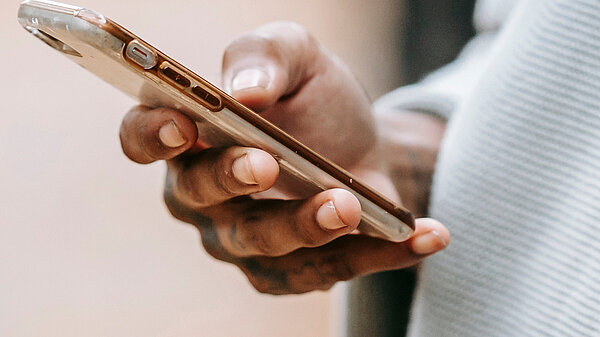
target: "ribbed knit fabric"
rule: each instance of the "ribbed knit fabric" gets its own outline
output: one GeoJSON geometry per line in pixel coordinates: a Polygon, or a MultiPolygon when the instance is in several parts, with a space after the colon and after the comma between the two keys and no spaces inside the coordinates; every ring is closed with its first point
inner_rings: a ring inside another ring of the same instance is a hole
{"type": "Polygon", "coordinates": [[[431,215],[446,224],[452,235],[452,241],[447,250],[430,258],[423,264],[412,313],[410,336],[600,336],[600,0],[530,0],[521,4],[497,43],[488,67],[466,104],[451,119],[436,172],[431,208],[431,215]]]}

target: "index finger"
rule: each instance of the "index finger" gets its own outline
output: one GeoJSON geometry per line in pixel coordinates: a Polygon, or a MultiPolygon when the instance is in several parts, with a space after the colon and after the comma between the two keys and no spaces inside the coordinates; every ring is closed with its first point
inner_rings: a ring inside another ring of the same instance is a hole
{"type": "Polygon", "coordinates": [[[198,131],[194,121],[180,112],[165,108],[152,109],[145,106],[137,106],[130,110],[125,117],[122,122],[120,130],[120,137],[122,149],[126,156],[135,162],[144,164],[159,160],[166,160],[174,158],[192,147],[196,142],[198,135],[198,131]]]}

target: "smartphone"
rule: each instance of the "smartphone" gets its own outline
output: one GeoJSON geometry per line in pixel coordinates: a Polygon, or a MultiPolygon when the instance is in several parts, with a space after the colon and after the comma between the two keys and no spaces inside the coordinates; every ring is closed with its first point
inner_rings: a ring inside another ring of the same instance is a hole
{"type": "Polygon", "coordinates": [[[72,60],[143,104],[152,107],[168,107],[181,111],[195,120],[207,146],[230,146],[235,145],[259,148],[273,155],[280,167],[280,180],[299,197],[305,197],[330,188],[345,188],[358,198],[362,208],[361,222],[358,228],[364,234],[396,242],[407,240],[414,233],[414,218],[410,212],[386,198],[355,178],[345,170],[313,151],[218,88],[118,24],[94,11],[79,7],[45,0],[31,0],[21,3],[18,14],[19,23],[30,33],[72,60]]]}

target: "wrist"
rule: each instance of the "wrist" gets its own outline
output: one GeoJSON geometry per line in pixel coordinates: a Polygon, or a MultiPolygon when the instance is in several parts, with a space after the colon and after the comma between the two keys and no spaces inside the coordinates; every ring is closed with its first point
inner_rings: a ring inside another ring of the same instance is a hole
{"type": "Polygon", "coordinates": [[[445,131],[445,121],[428,114],[408,111],[390,111],[381,113],[376,116],[381,143],[381,148],[385,162],[390,173],[391,180],[401,198],[405,207],[409,208],[417,217],[426,216],[428,206],[433,174],[442,138],[445,131]]]}

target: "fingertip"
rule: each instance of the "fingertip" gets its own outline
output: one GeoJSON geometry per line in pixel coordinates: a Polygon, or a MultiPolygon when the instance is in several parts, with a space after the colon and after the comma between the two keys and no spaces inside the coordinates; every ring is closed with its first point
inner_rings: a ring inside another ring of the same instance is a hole
{"type": "Polygon", "coordinates": [[[159,129],[157,134],[158,138],[162,144],[169,148],[176,148],[185,147],[186,149],[190,147],[196,142],[198,135],[198,130],[195,123],[192,119],[180,112],[175,110],[164,108],[154,109],[161,118],[163,122],[159,129]]]}
{"type": "Polygon", "coordinates": [[[449,243],[449,237],[450,235],[446,227],[439,221],[432,218],[418,218],[415,221],[416,230],[415,228],[415,236],[431,231],[431,230],[435,230],[443,234],[448,240],[449,243]]]}
{"type": "Polygon", "coordinates": [[[438,221],[430,218],[422,218],[416,220],[416,231],[410,243],[414,253],[420,255],[427,255],[435,253],[444,249],[450,244],[450,235],[445,226],[438,221]]]}
{"type": "Polygon", "coordinates": [[[248,173],[254,181],[260,188],[260,190],[265,190],[273,186],[279,174],[279,166],[276,160],[269,154],[263,150],[255,149],[249,149],[244,155],[248,164],[248,173]]]}
{"type": "Polygon", "coordinates": [[[232,96],[240,102],[249,108],[257,112],[263,111],[271,106],[276,103],[277,99],[276,95],[270,90],[263,88],[255,88],[253,89],[249,89],[236,91],[232,92],[232,96]]]}
{"type": "Polygon", "coordinates": [[[120,135],[121,143],[124,153],[132,160],[139,163],[149,163],[158,160],[170,159],[180,154],[190,148],[195,143],[198,134],[197,128],[194,121],[180,112],[165,108],[150,109],[144,106],[138,106],[129,111],[122,123],[120,131],[120,135]]]}
{"type": "Polygon", "coordinates": [[[187,143],[187,139],[182,133],[178,127],[173,120],[169,120],[162,126],[160,128],[158,132],[158,137],[163,145],[169,148],[177,148],[187,143]]]}
{"type": "Polygon", "coordinates": [[[258,67],[252,67],[239,70],[234,74],[229,86],[228,86],[232,96],[240,102],[250,108],[256,111],[262,111],[275,104],[282,94],[280,87],[283,85],[278,74],[282,71],[276,65],[268,66],[269,70],[258,67]]]}
{"type": "Polygon", "coordinates": [[[341,221],[348,227],[353,229],[357,227],[360,222],[361,218],[361,207],[360,203],[356,197],[350,192],[346,190],[340,188],[329,190],[331,200],[332,200],[338,215],[341,221]]]}
{"type": "Polygon", "coordinates": [[[233,93],[242,92],[246,90],[263,89],[268,89],[271,81],[271,77],[266,70],[260,67],[250,67],[244,69],[238,70],[232,78],[230,87],[233,93]]]}
{"type": "Polygon", "coordinates": [[[222,72],[224,89],[243,104],[256,111],[262,111],[272,106],[282,97],[295,91],[300,84],[304,83],[312,72],[307,70],[315,66],[313,60],[318,50],[317,45],[307,32],[301,26],[287,22],[265,26],[251,33],[240,36],[227,47],[223,56],[222,72]]]}

